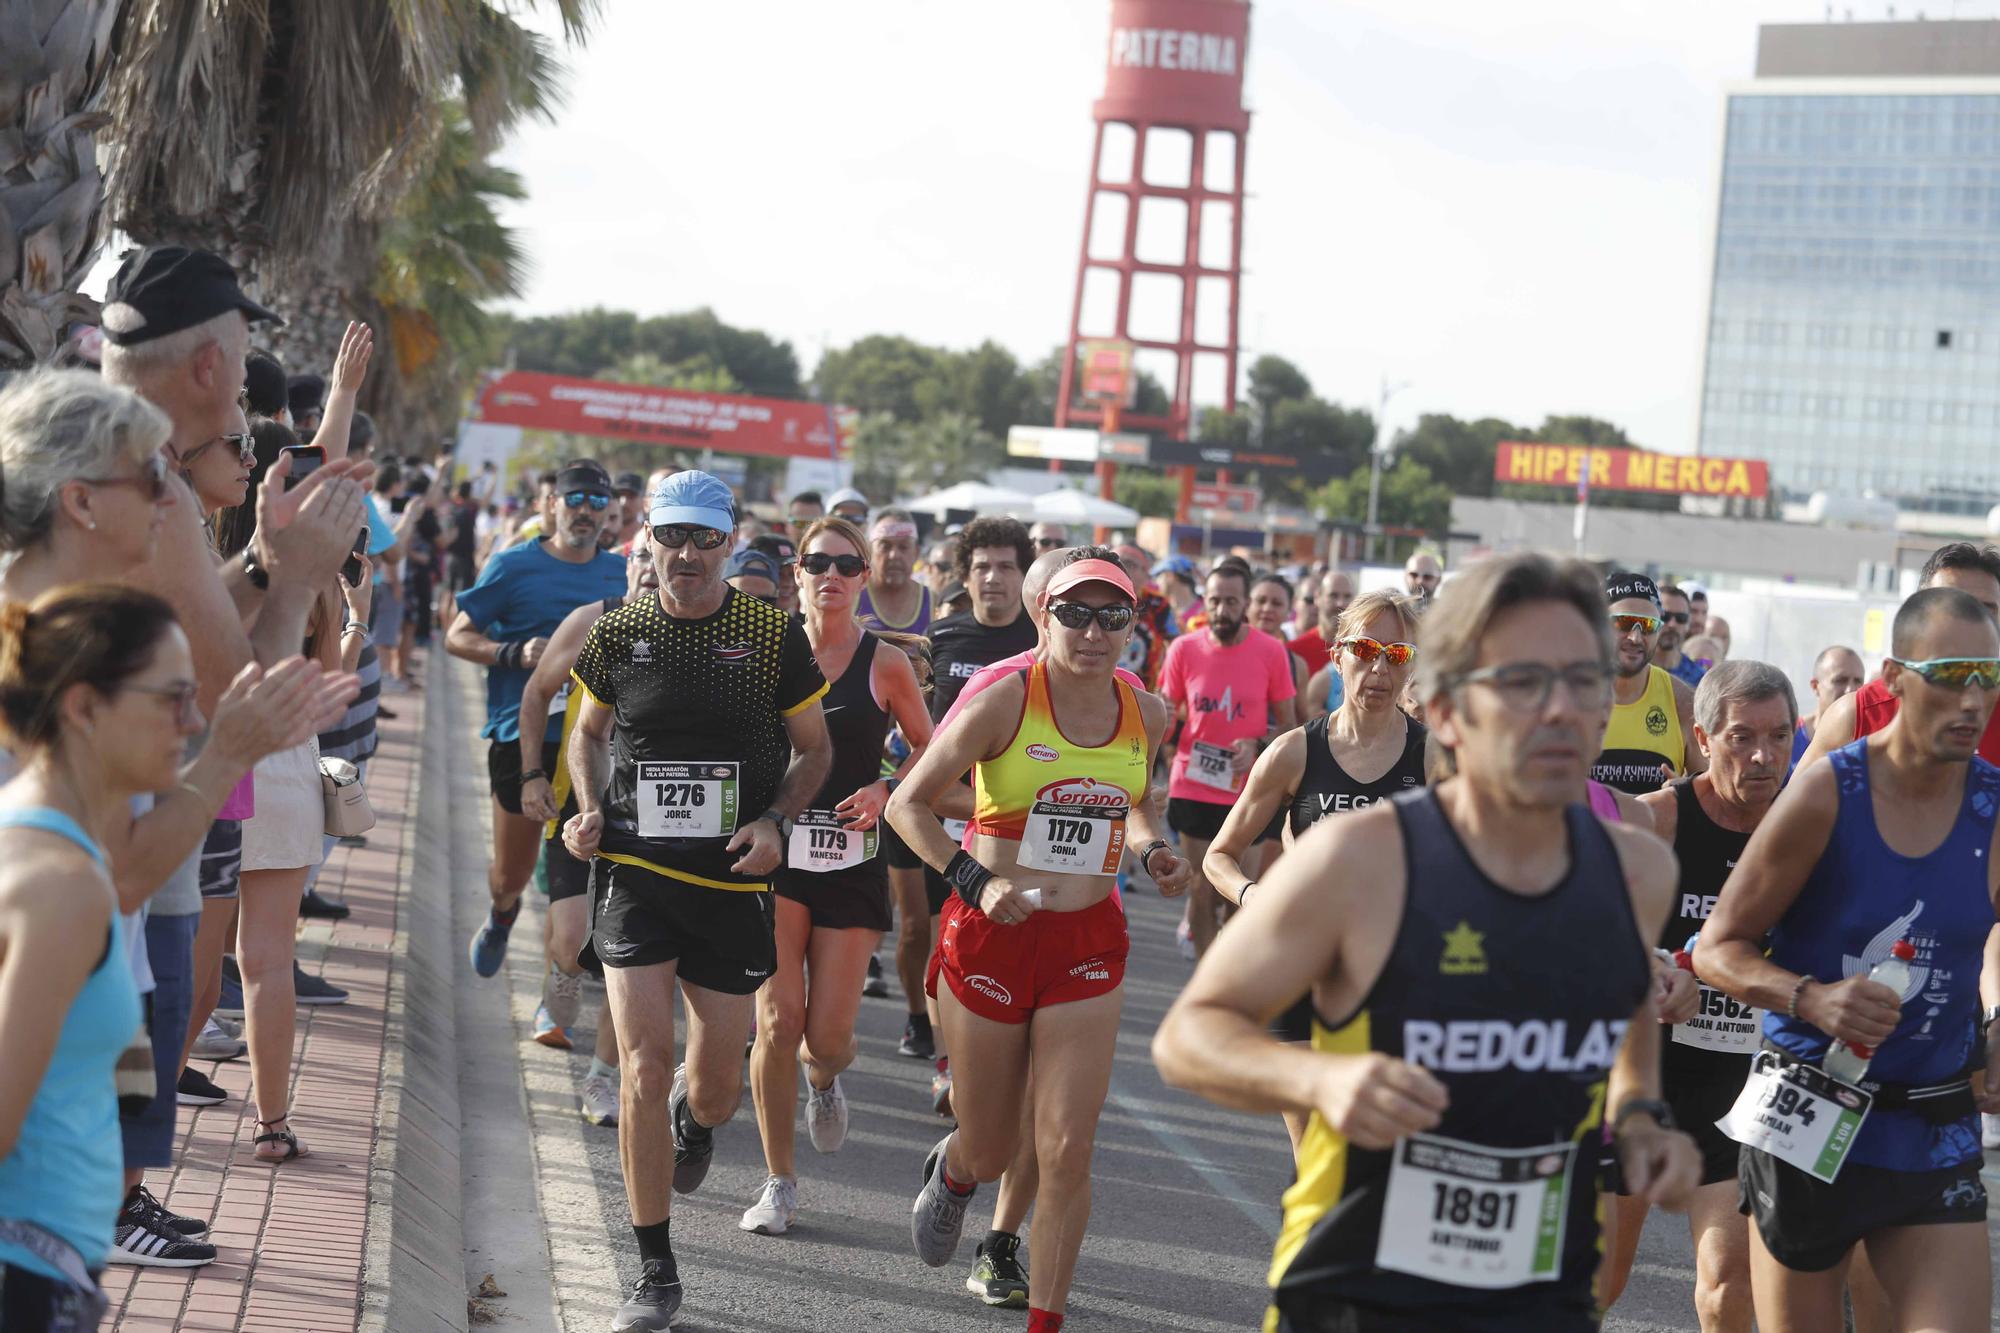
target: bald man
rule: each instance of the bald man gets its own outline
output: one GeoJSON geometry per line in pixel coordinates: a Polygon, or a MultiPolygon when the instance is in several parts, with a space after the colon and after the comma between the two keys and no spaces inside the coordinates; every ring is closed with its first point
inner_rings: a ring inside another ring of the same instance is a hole
{"type": "Polygon", "coordinates": [[[1809,687],[1815,702],[1814,713],[1809,717],[1801,718],[1795,731],[1793,745],[1793,767],[1807,751],[1819,721],[1835,703],[1859,690],[1866,681],[1865,667],[1858,653],[1845,646],[1835,645],[1824,648],[1815,660],[1809,687]]]}
{"type": "Polygon", "coordinates": [[[1288,649],[1303,662],[1309,679],[1324,669],[1330,659],[1339,619],[1353,599],[1356,591],[1353,577],[1335,567],[1327,571],[1321,580],[1315,601],[1316,623],[1288,642],[1288,649]]]}
{"type": "Polygon", "coordinates": [[[1435,556],[1428,552],[1420,551],[1411,556],[1406,563],[1404,572],[1407,594],[1418,600],[1420,609],[1427,606],[1436,593],[1442,576],[1441,565],[1435,556]]]}

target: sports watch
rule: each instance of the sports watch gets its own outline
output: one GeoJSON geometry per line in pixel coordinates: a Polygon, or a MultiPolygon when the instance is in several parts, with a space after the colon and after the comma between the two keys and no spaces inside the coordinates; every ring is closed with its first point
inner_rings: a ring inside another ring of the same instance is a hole
{"type": "Polygon", "coordinates": [[[1644,1114],[1650,1116],[1662,1130],[1675,1130],[1677,1126],[1671,1107],[1662,1100],[1647,1098],[1630,1098],[1619,1107],[1613,1122],[1613,1135],[1619,1131],[1627,1118],[1634,1114],[1644,1114]]]}
{"type": "Polygon", "coordinates": [[[762,813],[757,819],[771,821],[777,828],[781,841],[789,839],[794,822],[773,806],[762,813]]]}

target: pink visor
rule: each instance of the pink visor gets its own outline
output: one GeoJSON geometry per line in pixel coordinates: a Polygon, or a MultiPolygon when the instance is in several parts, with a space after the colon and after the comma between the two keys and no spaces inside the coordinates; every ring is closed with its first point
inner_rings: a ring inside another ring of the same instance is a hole
{"type": "Polygon", "coordinates": [[[1101,559],[1087,559],[1062,567],[1051,578],[1040,598],[1041,605],[1046,606],[1052,598],[1071,589],[1090,582],[1103,582],[1115,588],[1136,603],[1136,595],[1130,581],[1121,565],[1101,559]]]}

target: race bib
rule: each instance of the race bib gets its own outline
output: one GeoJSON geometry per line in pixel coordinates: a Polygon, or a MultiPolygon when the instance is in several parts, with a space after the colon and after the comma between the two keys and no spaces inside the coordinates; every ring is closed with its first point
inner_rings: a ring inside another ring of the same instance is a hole
{"type": "Polygon", "coordinates": [[[738,812],[738,763],[700,762],[691,763],[638,761],[635,788],[636,823],[641,838],[709,838],[729,836],[735,832],[738,812]]]}
{"type": "Polygon", "coordinates": [[[1018,861],[1021,866],[1033,869],[1100,876],[1116,875],[1125,841],[1126,804],[1081,806],[1037,799],[1031,807],[1024,830],[1018,861]]]}
{"type": "Polygon", "coordinates": [[[1185,771],[1192,781],[1222,792],[1234,792],[1236,784],[1232,753],[1229,747],[1197,741],[1192,744],[1185,771]]]}
{"type": "Polygon", "coordinates": [[[572,682],[566,680],[561,688],[550,700],[547,711],[548,715],[552,717],[561,715],[566,712],[572,682]]]}
{"type": "Polygon", "coordinates": [[[874,828],[864,832],[844,828],[840,815],[830,810],[808,810],[801,813],[794,823],[789,843],[787,865],[794,870],[821,873],[847,869],[873,859],[878,848],[878,832],[874,828]]]}
{"type": "Polygon", "coordinates": [[[1725,1117],[1714,1123],[1730,1139],[1766,1152],[1829,1184],[1835,1180],[1873,1103],[1870,1094],[1835,1079],[1814,1067],[1782,1061],[1770,1051],[1757,1052],[1743,1089],[1725,1117]]]}
{"type": "Polygon", "coordinates": [[[1419,1133],[1394,1145],[1375,1262],[1377,1266],[1463,1287],[1500,1290],[1560,1277],[1568,1209],[1567,1201],[1576,1145],[1569,1141],[1537,1148],[1501,1149],[1419,1133]]]}
{"type": "Polygon", "coordinates": [[[1759,1050],[1762,1012],[1754,1007],[1743,1004],[1711,986],[1700,984],[1700,1008],[1694,1018],[1671,1027],[1672,1039],[1677,1043],[1705,1050],[1734,1055],[1750,1055],[1759,1050]]]}

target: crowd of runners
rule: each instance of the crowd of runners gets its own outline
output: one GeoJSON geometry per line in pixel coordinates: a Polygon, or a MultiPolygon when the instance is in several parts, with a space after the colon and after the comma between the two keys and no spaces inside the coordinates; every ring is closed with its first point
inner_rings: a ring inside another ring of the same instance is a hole
{"type": "Polygon", "coordinates": [[[106,1261],[191,1266],[213,1258],[202,1220],[167,1213],[144,1184],[173,1148],[174,1103],[216,1097],[200,1063],[248,1053],[262,1161],[303,1155],[288,1092],[300,911],[340,912],[311,886],[332,839],[321,796],[372,753],[375,722],[429,635],[483,672],[492,836],[486,916],[467,946],[474,987],[499,975],[532,894],[543,974],[532,1040],[593,1051],[576,1093],[582,1118],[616,1133],[638,1259],[614,1329],[665,1330],[683,1302],[671,1205],[700,1188],[747,1085],[766,1170],[740,1228],[781,1238],[800,1215],[798,1121],[817,1155],[842,1149],[862,997],[902,998],[900,1055],[927,1062],[941,1138],[909,1144],[912,1249],[989,1305],[1025,1308],[1030,1333],[1061,1329],[1090,1224],[1093,1145],[1122,1020],[1130,894],[1174,897],[1191,977],[1150,1039],[1161,1075],[1202,1098],[1280,1119],[1296,1167],[1272,1264],[1266,1330],[1593,1329],[1622,1293],[1649,1209],[1685,1213],[1697,1259],[1689,1319],[1706,1330],[1978,1329],[1992,1306],[1982,1155],[2000,1126],[1988,1028],[2000,1009],[1994,873],[2000,800],[2000,550],[1960,542],[1935,551],[1893,622],[1879,673],[1841,644],[1818,655],[1805,711],[1784,671],[1739,657],[1700,587],[1523,552],[1447,570],[1420,550],[1395,586],[1361,588],[1359,571],[1154,551],[997,516],[941,527],[851,490],[795,495],[768,521],[705,471],[621,474],[575,457],[509,503],[492,468],[459,483],[440,459],[414,488],[353,413],[371,339],[356,325],[328,379],[298,385],[248,350],[258,307],[215,257],[167,248],[139,253],[114,282],[103,371],[40,371],[0,388],[0,714],[8,782],[0,802],[0,1327],[95,1328],[106,1261]],[[960,1256],[978,1187],[994,1186],[989,1225],[960,1256]]]}

